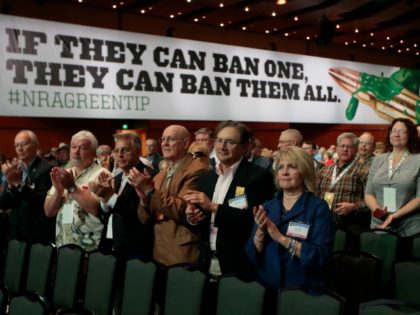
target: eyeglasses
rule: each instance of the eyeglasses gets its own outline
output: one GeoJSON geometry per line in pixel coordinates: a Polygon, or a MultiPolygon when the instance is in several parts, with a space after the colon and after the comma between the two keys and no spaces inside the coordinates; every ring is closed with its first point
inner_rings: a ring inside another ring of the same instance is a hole
{"type": "Polygon", "coordinates": [[[20,148],[26,147],[32,143],[33,142],[27,141],[22,141],[24,142],[15,143],[14,146],[15,148],[22,147],[20,148]]]}
{"type": "Polygon", "coordinates": [[[117,154],[128,154],[132,153],[132,149],[128,147],[121,147],[123,148],[115,149],[114,148],[114,153],[117,154]]]}
{"type": "Polygon", "coordinates": [[[361,141],[358,143],[361,145],[372,145],[375,143],[371,142],[361,141]]]}
{"type": "Polygon", "coordinates": [[[407,131],[399,129],[392,129],[390,132],[390,134],[394,134],[401,135],[407,134],[407,131]]]}
{"type": "Polygon", "coordinates": [[[167,137],[163,137],[159,140],[162,144],[163,143],[167,142],[171,144],[176,142],[178,140],[182,140],[173,136],[169,136],[167,137]]]}
{"type": "Polygon", "coordinates": [[[337,148],[344,149],[342,150],[346,149],[350,150],[354,148],[354,146],[352,145],[347,145],[341,144],[343,145],[338,145],[337,148]]]}
{"type": "Polygon", "coordinates": [[[218,145],[223,146],[225,143],[227,147],[232,147],[240,143],[241,142],[236,141],[232,139],[228,139],[216,138],[215,143],[218,145]]]}

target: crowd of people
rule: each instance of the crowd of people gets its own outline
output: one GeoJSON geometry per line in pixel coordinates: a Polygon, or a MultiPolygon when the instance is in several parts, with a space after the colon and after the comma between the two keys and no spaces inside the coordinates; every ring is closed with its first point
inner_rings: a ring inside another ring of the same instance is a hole
{"type": "Polygon", "coordinates": [[[280,133],[277,151],[266,150],[245,124],[234,121],[222,121],[214,131],[206,128],[196,130],[193,142],[189,131],[182,125],[171,125],[164,129],[160,139],[146,139],[146,156],[140,156],[141,144],[137,133],[123,132],[114,135],[114,148],[99,144],[92,132],[82,130],[73,135],[69,144],[62,143],[46,156],[38,156],[40,144],[37,135],[29,130],[20,130],[13,140],[17,158],[1,161],[1,177],[0,208],[9,218],[7,237],[34,243],[77,244],[87,251],[98,249],[116,256],[121,266],[129,257],[143,257],[163,266],[186,263],[196,266],[216,282],[219,276],[232,273],[252,275],[268,286],[276,288],[301,287],[317,294],[328,288],[333,277],[332,248],[336,229],[343,229],[348,235],[348,249],[357,250],[359,234],[372,228],[388,229],[397,233],[408,242],[420,233],[420,145],[416,126],[407,119],[396,119],[390,124],[385,142],[379,144],[368,131],[358,135],[346,132],[339,135],[335,144],[327,149],[318,147],[295,129],[287,129],[280,133]]]}

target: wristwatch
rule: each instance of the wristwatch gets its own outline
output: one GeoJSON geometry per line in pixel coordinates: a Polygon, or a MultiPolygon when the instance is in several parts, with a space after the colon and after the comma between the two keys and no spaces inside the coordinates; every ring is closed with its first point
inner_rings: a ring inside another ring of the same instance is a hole
{"type": "Polygon", "coordinates": [[[76,191],[77,187],[76,185],[73,186],[67,189],[69,193],[74,193],[76,191]]]}

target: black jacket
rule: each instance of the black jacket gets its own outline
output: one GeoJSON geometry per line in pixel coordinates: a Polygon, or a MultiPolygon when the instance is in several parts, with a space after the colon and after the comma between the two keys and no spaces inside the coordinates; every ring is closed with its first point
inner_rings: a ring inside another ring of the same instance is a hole
{"type": "Polygon", "coordinates": [[[54,242],[55,238],[55,218],[46,218],[44,210],[44,202],[48,191],[52,185],[50,176],[51,164],[37,156],[29,167],[28,174],[25,184],[21,189],[15,188],[10,189],[6,187],[0,195],[0,208],[5,209],[11,209],[10,228],[9,237],[19,239],[31,244],[34,243],[45,243],[54,242]]]}
{"type": "MultiPolygon", "coordinates": [[[[253,269],[245,253],[245,244],[251,233],[254,222],[252,208],[272,198],[275,190],[273,178],[271,173],[259,166],[249,162],[243,159],[240,164],[233,178],[225,198],[223,204],[219,206],[215,219],[215,226],[219,228],[216,243],[217,253],[222,273],[252,273],[253,269]],[[243,210],[230,207],[229,200],[235,197],[237,187],[243,187],[247,196],[248,208],[243,210]]],[[[208,215],[201,225],[203,232],[202,244],[200,246],[200,269],[206,272],[208,271],[211,255],[209,240],[209,233],[210,215],[208,215]]],[[[218,176],[214,169],[202,174],[199,179],[198,189],[206,194],[211,201],[212,199],[218,176]]]]}
{"type": "MultiPolygon", "coordinates": [[[[153,237],[153,229],[151,225],[144,225],[139,221],[138,214],[139,198],[133,186],[127,183],[118,197],[114,206],[105,216],[107,222],[110,214],[113,214],[113,236],[112,243],[105,239],[106,233],[106,226],[104,230],[101,247],[102,250],[110,250],[109,246],[112,246],[114,252],[117,257],[128,258],[132,256],[141,256],[147,259],[152,257],[153,237]]],[[[121,183],[123,174],[122,172],[115,177],[115,192],[118,193],[121,183]]],[[[146,167],[140,160],[136,166],[141,172],[146,167]]]]}

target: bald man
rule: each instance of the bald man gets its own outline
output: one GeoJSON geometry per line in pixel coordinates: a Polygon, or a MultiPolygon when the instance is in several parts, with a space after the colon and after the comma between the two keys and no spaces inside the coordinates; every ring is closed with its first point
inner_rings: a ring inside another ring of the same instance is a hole
{"type": "Polygon", "coordinates": [[[51,165],[46,161],[38,157],[36,153],[39,147],[39,143],[38,138],[35,133],[30,130],[21,130],[16,135],[14,141],[14,146],[19,163],[15,163],[7,161],[1,165],[1,169],[5,177],[7,184],[4,190],[0,195],[0,208],[5,209],[12,208],[10,223],[10,238],[15,238],[30,243],[48,243],[54,241],[55,219],[49,219],[45,216],[44,209],[44,200],[51,185],[50,173],[51,165]]]}
{"type": "MultiPolygon", "coordinates": [[[[303,137],[301,133],[296,129],[287,129],[280,133],[278,144],[278,149],[279,151],[283,149],[288,147],[293,146],[301,147],[303,142],[303,137]]],[[[273,164],[272,163],[272,167],[275,171],[277,167],[276,162],[275,160],[273,164]]]]}
{"type": "Polygon", "coordinates": [[[365,132],[359,137],[358,148],[358,155],[359,163],[367,163],[370,165],[375,155],[374,156],[375,145],[375,141],[374,137],[371,133],[367,132],[365,132]]]}
{"type": "Polygon", "coordinates": [[[278,149],[280,150],[284,148],[292,146],[296,146],[300,147],[302,146],[303,138],[302,134],[296,129],[285,129],[280,135],[278,143],[278,149]]]}
{"type": "Polygon", "coordinates": [[[153,178],[147,173],[132,169],[129,176],[129,183],[133,185],[140,197],[141,201],[138,212],[141,223],[146,224],[150,221],[154,222],[154,238],[155,236],[153,255],[154,260],[163,265],[168,266],[180,263],[189,263],[196,264],[198,260],[198,244],[201,234],[193,232],[186,220],[185,211],[187,207],[187,203],[183,198],[189,190],[196,190],[199,175],[208,169],[208,164],[203,163],[200,159],[195,159],[187,153],[190,142],[190,134],[184,126],[178,125],[170,125],[164,131],[161,138],[161,147],[164,159],[168,162],[169,167],[162,170],[153,178]]]}

